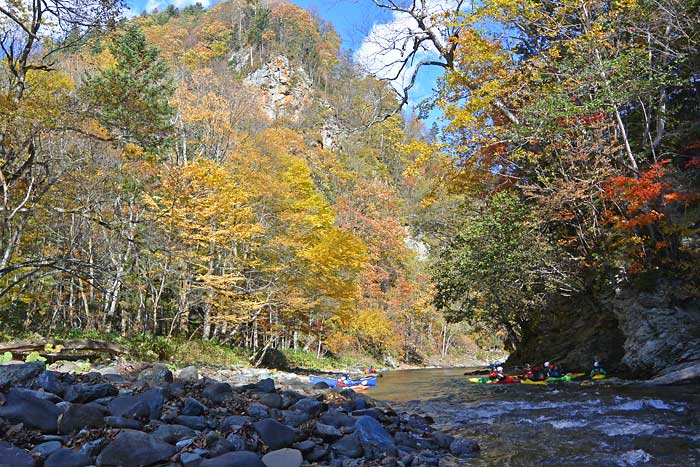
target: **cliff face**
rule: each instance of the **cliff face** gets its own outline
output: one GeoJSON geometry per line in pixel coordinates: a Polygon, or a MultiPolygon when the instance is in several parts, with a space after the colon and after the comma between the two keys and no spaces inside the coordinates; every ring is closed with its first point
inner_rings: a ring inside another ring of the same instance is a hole
{"type": "Polygon", "coordinates": [[[542,322],[527,331],[523,342],[510,358],[508,363],[519,364],[527,362],[541,363],[546,360],[553,360],[569,370],[589,369],[597,356],[612,373],[638,377],[648,377],[662,375],[693,366],[700,362],[700,303],[685,293],[680,285],[669,281],[659,281],[654,291],[642,292],[630,286],[598,297],[587,295],[563,298],[551,303],[542,322]]]}
{"type": "Polygon", "coordinates": [[[257,70],[246,78],[247,82],[261,90],[260,96],[262,109],[270,119],[275,119],[280,117],[287,118],[294,122],[298,122],[302,113],[310,102],[312,84],[304,70],[299,67],[293,68],[287,58],[283,56],[278,56],[257,70]]]}

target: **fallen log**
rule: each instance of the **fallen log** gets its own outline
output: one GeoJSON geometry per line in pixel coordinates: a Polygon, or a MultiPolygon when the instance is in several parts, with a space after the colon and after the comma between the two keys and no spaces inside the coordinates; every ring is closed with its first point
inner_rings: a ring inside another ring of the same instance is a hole
{"type": "Polygon", "coordinates": [[[111,355],[119,355],[128,353],[128,349],[124,346],[110,341],[96,340],[56,340],[48,339],[46,340],[28,340],[5,343],[0,343],[0,354],[6,352],[10,352],[14,354],[26,354],[35,351],[41,353],[54,353],[52,350],[46,351],[46,346],[49,344],[55,347],[59,345],[63,346],[62,352],[81,351],[89,351],[107,353],[111,355]]]}

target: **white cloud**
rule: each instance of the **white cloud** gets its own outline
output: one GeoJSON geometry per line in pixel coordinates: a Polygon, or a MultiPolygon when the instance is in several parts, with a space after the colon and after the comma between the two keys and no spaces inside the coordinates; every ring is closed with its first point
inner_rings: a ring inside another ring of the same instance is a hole
{"type": "MultiPolygon", "coordinates": [[[[420,30],[417,21],[407,13],[394,12],[390,22],[381,24],[374,24],[370,31],[355,54],[355,60],[363,67],[365,71],[382,79],[391,79],[395,88],[401,91],[409,82],[415,68],[421,60],[438,58],[437,52],[430,42],[426,41],[421,44],[421,48],[414,59],[405,68],[401,68],[405,58],[413,49],[416,32],[420,30]]],[[[429,15],[441,13],[454,8],[456,4],[455,0],[433,0],[426,2],[429,15]]],[[[442,38],[442,32],[436,27],[431,28],[442,38]]],[[[417,82],[415,90],[422,86],[421,82],[417,82]]]]}
{"type": "Polygon", "coordinates": [[[211,3],[211,0],[148,0],[146,4],[144,9],[149,13],[156,9],[162,12],[167,6],[171,4],[178,8],[182,8],[188,6],[193,5],[197,3],[201,3],[204,7],[208,7],[211,3]]]}

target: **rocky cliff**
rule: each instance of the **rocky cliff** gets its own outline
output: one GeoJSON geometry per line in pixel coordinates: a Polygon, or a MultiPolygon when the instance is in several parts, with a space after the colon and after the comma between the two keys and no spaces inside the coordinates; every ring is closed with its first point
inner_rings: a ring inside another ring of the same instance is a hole
{"type": "Polygon", "coordinates": [[[700,302],[684,291],[687,289],[677,282],[660,280],[652,290],[642,291],[632,285],[596,296],[589,294],[565,298],[561,297],[550,304],[541,323],[527,331],[523,342],[509,360],[511,364],[552,360],[561,364],[567,369],[576,370],[589,368],[597,356],[614,373],[638,377],[650,377],[666,375],[693,367],[700,363],[700,302]]]}

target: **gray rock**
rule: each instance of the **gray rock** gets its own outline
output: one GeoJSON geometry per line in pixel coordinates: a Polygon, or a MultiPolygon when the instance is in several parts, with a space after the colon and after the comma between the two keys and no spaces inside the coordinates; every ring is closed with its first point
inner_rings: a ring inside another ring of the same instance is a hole
{"type": "Polygon", "coordinates": [[[274,380],[270,378],[266,378],[259,381],[255,386],[257,391],[265,393],[274,393],[275,391],[275,385],[274,380]]]}
{"type": "Polygon", "coordinates": [[[231,445],[233,451],[239,451],[250,450],[247,442],[245,438],[238,434],[229,434],[226,439],[231,445]]]}
{"type": "Polygon", "coordinates": [[[304,454],[305,459],[311,462],[316,462],[321,460],[327,457],[330,453],[330,449],[328,445],[324,444],[325,445],[316,445],[316,447],[309,452],[304,454]]]}
{"type": "Polygon", "coordinates": [[[99,428],[105,425],[104,418],[107,410],[96,405],[82,404],[71,404],[59,419],[58,430],[60,434],[70,434],[79,431],[84,428],[99,428]]]}
{"type": "Polygon", "coordinates": [[[173,373],[164,365],[160,364],[156,364],[141,371],[137,377],[137,381],[144,383],[152,387],[159,387],[173,382],[173,373]]]}
{"type": "Polygon", "coordinates": [[[396,454],[396,447],[393,439],[380,423],[375,419],[369,416],[362,416],[357,419],[355,427],[355,432],[364,450],[364,455],[369,459],[380,459],[388,456],[392,456],[396,454]]]}
{"type": "Polygon", "coordinates": [[[316,423],[316,433],[320,436],[325,439],[339,439],[342,435],[341,431],[337,428],[331,425],[327,425],[322,423],[316,423]]]}
{"type": "Polygon", "coordinates": [[[480,447],[477,441],[468,439],[456,439],[450,444],[449,448],[451,453],[456,456],[459,457],[472,455],[480,451],[480,447]]]}
{"type": "Polygon", "coordinates": [[[262,393],[259,398],[260,403],[268,407],[278,409],[282,407],[282,397],[275,393],[262,393]]]}
{"type": "Polygon", "coordinates": [[[10,467],[34,467],[35,464],[32,455],[28,452],[22,449],[16,447],[11,444],[4,441],[0,441],[0,465],[6,465],[10,467]]]}
{"type": "Polygon", "coordinates": [[[16,364],[0,365],[0,387],[5,386],[18,386],[26,384],[41,374],[45,368],[44,362],[37,361],[23,364],[16,364]]]}
{"type": "Polygon", "coordinates": [[[153,389],[139,394],[134,395],[130,394],[122,395],[113,399],[109,404],[109,408],[113,416],[132,418],[140,418],[153,420],[159,418],[165,398],[163,389],[153,389]]]}
{"type": "Polygon", "coordinates": [[[330,387],[327,383],[323,382],[317,382],[319,383],[315,383],[312,387],[312,389],[317,390],[327,389],[330,387]]]}
{"type": "Polygon", "coordinates": [[[110,396],[116,396],[118,393],[118,389],[109,383],[79,383],[68,387],[65,393],[64,400],[71,402],[83,403],[110,396]]]}
{"type": "Polygon", "coordinates": [[[145,465],[149,465],[166,459],[172,456],[176,452],[174,447],[147,434],[139,431],[125,430],[120,432],[114,440],[106,447],[102,451],[98,457],[96,465],[99,467],[137,467],[145,465]]]}
{"type": "Polygon", "coordinates": [[[91,464],[90,458],[84,453],[69,449],[61,448],[50,455],[44,463],[44,467],[85,467],[91,464]]]}
{"type": "Polygon", "coordinates": [[[188,438],[177,442],[175,445],[176,449],[179,451],[189,446],[194,442],[194,438],[188,438]]]}
{"type": "Polygon", "coordinates": [[[232,389],[230,385],[226,383],[212,383],[205,388],[203,392],[204,397],[210,401],[216,403],[222,403],[227,400],[233,398],[233,393],[232,389]]]}
{"type": "Polygon", "coordinates": [[[231,452],[215,458],[204,460],[200,465],[200,467],[266,467],[265,465],[256,454],[246,451],[239,451],[235,452],[231,452]]]}
{"type": "Polygon", "coordinates": [[[205,405],[193,398],[189,397],[185,399],[183,408],[180,414],[187,416],[198,416],[202,415],[207,411],[207,407],[205,405]]]}
{"type": "Polygon", "coordinates": [[[177,425],[160,425],[152,434],[153,438],[168,443],[173,444],[181,440],[188,438],[193,438],[196,436],[196,432],[187,426],[177,425]]]}
{"type": "Polygon", "coordinates": [[[109,442],[104,438],[99,438],[92,441],[87,442],[81,446],[80,451],[85,454],[92,459],[95,459],[106,445],[109,442]]]}
{"type": "Polygon", "coordinates": [[[5,404],[0,407],[0,416],[15,423],[24,423],[27,427],[41,431],[42,433],[53,434],[57,433],[57,419],[60,412],[57,406],[50,402],[19,391],[14,388],[7,393],[5,404]]]}
{"type": "Polygon", "coordinates": [[[221,424],[221,428],[223,431],[236,430],[240,429],[244,424],[249,422],[252,420],[251,417],[245,416],[239,416],[233,415],[235,416],[229,416],[224,419],[221,424]]]}
{"type": "Polygon", "coordinates": [[[65,388],[63,384],[59,381],[57,376],[55,372],[49,371],[43,371],[37,378],[35,381],[34,386],[35,389],[42,389],[47,392],[53,393],[59,396],[63,396],[65,392],[65,388]]]}
{"type": "Polygon", "coordinates": [[[221,437],[217,433],[211,432],[206,435],[206,447],[210,454],[210,457],[217,457],[226,453],[236,450],[234,444],[226,439],[221,437]]]}
{"type": "Polygon", "coordinates": [[[183,467],[198,467],[202,464],[203,459],[199,454],[190,452],[185,452],[180,455],[179,460],[183,467]]]}
{"type": "Polygon", "coordinates": [[[363,449],[361,444],[356,434],[351,434],[343,437],[331,445],[332,450],[344,456],[352,458],[357,458],[361,457],[363,453],[363,449]]]}
{"type": "Polygon", "coordinates": [[[267,467],[301,467],[303,460],[301,452],[296,449],[285,448],[283,449],[272,451],[263,456],[262,461],[267,467]]]}
{"type": "Polygon", "coordinates": [[[25,394],[33,396],[37,398],[49,401],[55,403],[61,402],[61,398],[55,394],[50,392],[35,390],[19,387],[15,388],[15,390],[25,394]]]}
{"type": "Polygon", "coordinates": [[[137,420],[129,418],[116,416],[109,416],[104,418],[105,425],[114,428],[129,429],[140,430],[143,426],[141,422],[137,420]]]}
{"type": "Polygon", "coordinates": [[[282,414],[285,424],[292,427],[298,427],[304,423],[308,422],[312,418],[308,413],[297,411],[283,411],[282,414]]]}
{"type": "Polygon", "coordinates": [[[325,424],[333,426],[337,428],[346,427],[354,427],[356,420],[354,417],[338,412],[332,411],[323,414],[319,419],[319,421],[325,424]]]}
{"type": "Polygon", "coordinates": [[[178,416],[174,419],[174,423],[188,427],[195,430],[204,430],[209,427],[209,422],[207,418],[203,416],[188,416],[182,415],[178,416]]]}
{"type": "Polygon", "coordinates": [[[454,437],[450,435],[446,434],[442,432],[437,431],[432,434],[433,438],[439,447],[443,449],[449,449],[450,444],[454,441],[454,437]]]}
{"type": "Polygon", "coordinates": [[[321,413],[325,409],[325,404],[313,398],[303,398],[294,404],[291,408],[294,410],[305,412],[314,417],[321,413]]]}
{"type": "Polygon", "coordinates": [[[46,458],[54,452],[61,448],[62,446],[61,442],[57,441],[49,441],[37,445],[33,448],[31,452],[37,454],[43,458],[46,458]]]}
{"type": "Polygon", "coordinates": [[[181,381],[194,382],[198,381],[199,377],[197,367],[193,366],[188,366],[179,371],[177,375],[177,379],[181,381]]]}
{"type": "Polygon", "coordinates": [[[267,407],[259,403],[253,403],[248,406],[247,412],[249,416],[257,419],[266,418],[269,416],[269,411],[267,407]]]}
{"type": "Polygon", "coordinates": [[[298,443],[297,443],[293,446],[294,448],[299,450],[303,453],[309,452],[315,448],[316,444],[314,441],[310,440],[305,440],[298,443]]]}
{"type": "Polygon", "coordinates": [[[111,375],[119,375],[121,376],[117,368],[111,366],[107,366],[97,370],[97,372],[104,376],[111,375]]]}
{"type": "Polygon", "coordinates": [[[264,443],[272,450],[277,450],[291,446],[295,440],[296,434],[295,430],[276,421],[270,419],[266,419],[252,425],[264,443]]]}

